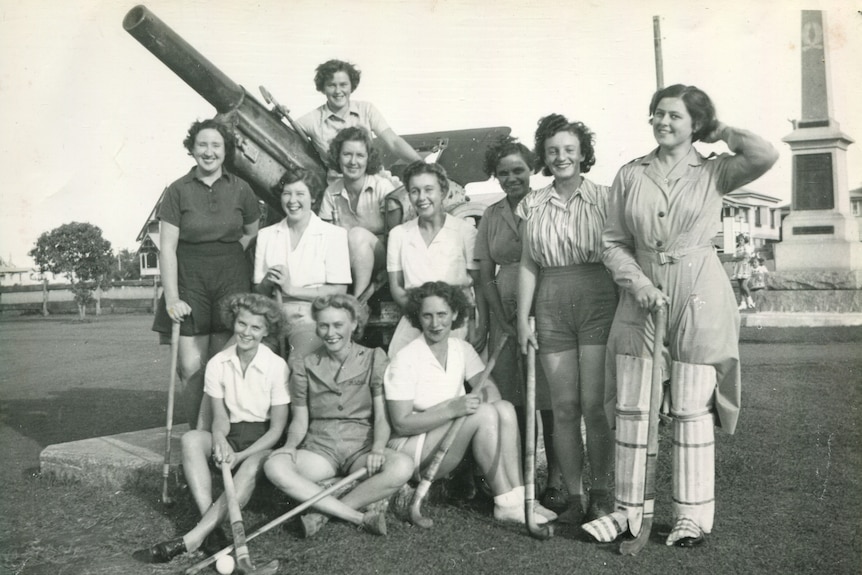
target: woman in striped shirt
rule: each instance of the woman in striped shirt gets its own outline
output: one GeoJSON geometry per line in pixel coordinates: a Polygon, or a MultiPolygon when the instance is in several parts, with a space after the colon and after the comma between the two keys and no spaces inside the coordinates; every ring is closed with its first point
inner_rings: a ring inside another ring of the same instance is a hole
{"type": "Polygon", "coordinates": [[[612,468],[613,440],[603,409],[605,348],[617,300],[614,283],[602,263],[601,233],[606,218],[609,190],[582,177],[595,162],[593,143],[594,134],[582,122],[570,122],[562,115],[552,114],[541,119],[535,137],[536,166],[555,179],[549,186],[532,192],[521,201],[515,213],[524,220],[518,294],[518,329],[521,352],[526,353],[528,344],[536,348],[550,388],[555,425],[554,449],[569,495],[569,509],[560,516],[560,522],[580,525],[584,519],[583,454],[580,426],[581,416],[585,419],[587,448],[591,471],[589,517],[601,517],[611,509],[608,491],[612,468]],[[537,335],[530,330],[528,320],[534,295],[537,335]]]}

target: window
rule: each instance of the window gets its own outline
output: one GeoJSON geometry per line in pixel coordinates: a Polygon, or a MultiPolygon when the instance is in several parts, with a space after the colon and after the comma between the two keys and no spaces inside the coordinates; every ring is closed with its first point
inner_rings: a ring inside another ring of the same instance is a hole
{"type": "Polygon", "coordinates": [[[851,210],[853,216],[862,216],[862,200],[855,200],[855,199],[851,201],[851,210]]]}
{"type": "Polygon", "coordinates": [[[755,217],[755,226],[757,227],[761,227],[761,209],[762,208],[757,207],[753,208],[755,217]]]}
{"type": "Polygon", "coordinates": [[[776,210],[771,209],[769,210],[770,220],[770,227],[771,229],[775,229],[776,225],[776,217],[775,219],[776,210]]]}

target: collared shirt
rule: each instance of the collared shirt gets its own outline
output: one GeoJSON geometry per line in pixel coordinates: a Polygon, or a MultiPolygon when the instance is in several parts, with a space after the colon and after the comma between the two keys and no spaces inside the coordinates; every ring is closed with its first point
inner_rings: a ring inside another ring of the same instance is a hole
{"type": "Polygon", "coordinates": [[[204,392],[214,398],[223,398],[231,423],[244,422],[263,422],[270,419],[270,408],[274,405],[285,405],[290,403],[290,396],[288,390],[288,369],[284,360],[264,345],[259,345],[257,352],[243,374],[235,343],[217,354],[206,364],[204,392]]]}
{"type": "Polygon", "coordinates": [[[221,242],[226,243],[237,242],[243,236],[243,226],[251,224],[260,218],[259,202],[248,183],[226,170],[210,187],[196,177],[194,167],[187,174],[175,181],[169,186],[159,207],[157,217],[161,220],[179,228],[179,240],[188,243],[221,242]]]}
{"type": "Polygon", "coordinates": [[[324,164],[329,168],[332,168],[329,155],[329,145],[339,131],[349,127],[359,126],[364,128],[378,137],[390,128],[380,112],[370,103],[351,99],[349,107],[338,113],[332,112],[326,103],[299,118],[297,122],[310,138],[324,164]]]}
{"type": "Polygon", "coordinates": [[[378,348],[372,349],[353,343],[346,359],[339,368],[329,357],[325,347],[321,347],[302,358],[291,362],[290,391],[294,406],[308,406],[310,420],[329,419],[344,419],[371,420],[373,416],[373,396],[383,394],[383,374],[388,364],[388,360],[384,351],[378,348]]]}
{"type": "Polygon", "coordinates": [[[332,220],[333,205],[337,206],[341,222],[340,226],[347,229],[357,226],[364,228],[375,234],[383,234],[385,230],[385,198],[395,187],[390,180],[377,174],[367,174],[360,193],[355,210],[350,206],[349,194],[345,188],[343,178],[339,178],[328,186],[322,200],[318,215],[325,220],[332,220]]]}
{"type": "Polygon", "coordinates": [[[553,183],[539,190],[530,192],[518,205],[515,214],[525,220],[527,244],[524,249],[529,249],[532,259],[541,267],[557,267],[588,263],[600,263],[602,251],[601,236],[606,217],[609,188],[582,178],[579,189],[565,202],[556,191],[553,183]]]}
{"type": "Polygon", "coordinates": [[[463,383],[482,372],[485,366],[478,355],[470,344],[460,339],[449,338],[446,366],[442,366],[434,355],[424,338],[420,336],[413,340],[399,351],[392,360],[384,375],[384,387],[386,400],[413,400],[413,411],[423,411],[442,402],[465,394],[463,383]]]}
{"type": "Polygon", "coordinates": [[[452,285],[465,286],[472,282],[466,270],[476,270],[480,267],[474,258],[475,241],[477,232],[474,226],[465,220],[446,214],[444,224],[430,243],[426,245],[418,226],[418,218],[411,220],[392,229],[389,235],[387,249],[387,271],[392,272],[403,271],[406,290],[417,287],[429,281],[442,281],[452,285]]]}
{"type": "Polygon", "coordinates": [[[499,265],[518,263],[521,257],[521,232],[523,225],[523,220],[516,216],[506,197],[488,207],[482,217],[478,229],[474,255],[477,261],[487,260],[499,265]]]}
{"type": "Polygon", "coordinates": [[[346,230],[322,221],[318,216],[311,214],[309,223],[297,245],[292,246],[286,219],[260,230],[257,240],[253,282],[257,284],[261,283],[268,269],[276,265],[286,265],[293,285],[303,287],[315,287],[327,284],[351,284],[351,278],[346,230]]]}

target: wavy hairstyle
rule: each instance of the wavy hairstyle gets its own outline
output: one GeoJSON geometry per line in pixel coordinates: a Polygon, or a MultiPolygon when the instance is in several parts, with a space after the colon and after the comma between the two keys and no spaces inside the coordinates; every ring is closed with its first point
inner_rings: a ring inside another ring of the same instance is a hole
{"type": "Polygon", "coordinates": [[[252,314],[264,317],[269,336],[277,336],[281,334],[284,323],[284,318],[281,307],[273,300],[262,295],[253,293],[238,293],[225,297],[220,303],[220,314],[225,325],[232,328],[240,311],[245,310],[252,314]]]}
{"type": "Polygon", "coordinates": [[[681,84],[675,84],[654,92],[649,107],[649,121],[652,125],[654,113],[660,101],[665,98],[681,98],[692,120],[692,142],[701,140],[712,132],[718,124],[715,108],[709,96],[703,91],[695,86],[689,86],[681,84]]]}
{"type": "Polygon", "coordinates": [[[338,72],[344,72],[348,75],[351,85],[351,92],[355,91],[360,83],[361,71],[353,64],[346,61],[335,59],[331,59],[319,65],[315,71],[314,82],[317,91],[323,93],[325,84],[328,81],[338,72]]]}
{"type": "Polygon", "coordinates": [[[183,141],[183,145],[191,156],[192,155],[197,135],[203,130],[208,129],[212,129],[218,131],[224,139],[225,155],[224,164],[229,167],[233,167],[233,160],[235,149],[235,144],[233,134],[227,125],[214,119],[208,119],[206,120],[199,120],[192,123],[183,141]]]}
{"type": "Polygon", "coordinates": [[[485,154],[483,170],[490,177],[496,176],[496,169],[502,159],[511,155],[520,155],[530,169],[534,168],[536,160],[535,154],[515,138],[510,136],[502,136],[487,149],[485,154]]]}
{"type": "Polygon", "coordinates": [[[422,330],[420,318],[422,303],[427,297],[438,297],[444,300],[456,316],[451,326],[453,330],[463,326],[472,308],[471,303],[460,287],[439,281],[425,283],[419,287],[408,290],[407,295],[408,299],[405,311],[405,315],[413,326],[418,329],[422,330]]]}
{"type": "Polygon", "coordinates": [[[310,171],[298,166],[290,166],[279,179],[277,183],[271,188],[271,192],[278,198],[282,193],[284,186],[298,182],[304,182],[312,195],[313,175],[310,171]]]}
{"type": "Polygon", "coordinates": [[[535,146],[534,150],[537,158],[535,169],[536,174],[541,168],[541,173],[546,176],[552,175],[546,163],[544,146],[546,141],[558,133],[563,132],[568,132],[578,138],[582,160],[579,167],[580,173],[588,173],[596,161],[594,148],[595,134],[583,123],[579,121],[569,121],[565,116],[558,114],[551,114],[540,118],[535,135],[535,146]]]}
{"type": "Polygon", "coordinates": [[[352,339],[355,341],[361,338],[364,332],[369,316],[369,311],[367,306],[359,301],[356,297],[352,295],[339,293],[317,297],[312,303],[311,310],[313,319],[317,320],[318,314],[322,311],[328,308],[341,309],[346,311],[357,325],[352,335],[352,339]]]}
{"type": "Polygon", "coordinates": [[[349,141],[361,142],[365,145],[367,152],[367,157],[366,174],[376,174],[381,170],[382,166],[380,155],[377,149],[373,147],[371,136],[367,130],[359,126],[355,126],[346,128],[338,132],[330,144],[329,149],[330,162],[339,173],[341,169],[340,162],[340,156],[343,145],[349,141]]]}
{"type": "Polygon", "coordinates": [[[408,193],[410,189],[410,180],[418,175],[429,174],[436,177],[444,197],[448,196],[449,188],[449,183],[448,176],[445,169],[440,165],[436,163],[426,163],[422,160],[416,160],[410,164],[405,168],[401,178],[408,193]]]}

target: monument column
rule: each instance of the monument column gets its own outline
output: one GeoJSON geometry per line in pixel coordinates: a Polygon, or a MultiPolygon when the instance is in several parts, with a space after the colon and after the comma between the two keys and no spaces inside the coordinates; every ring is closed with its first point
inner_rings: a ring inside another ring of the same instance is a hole
{"type": "Polygon", "coordinates": [[[815,10],[803,10],[801,19],[802,117],[795,123],[794,131],[782,140],[790,146],[793,155],[792,198],[791,211],[782,224],[782,241],[775,246],[776,271],[814,270],[843,271],[862,269],[862,244],[859,240],[858,226],[851,214],[846,165],[846,149],[855,141],[841,131],[837,122],[831,116],[830,82],[827,42],[823,13],[815,10]]]}

